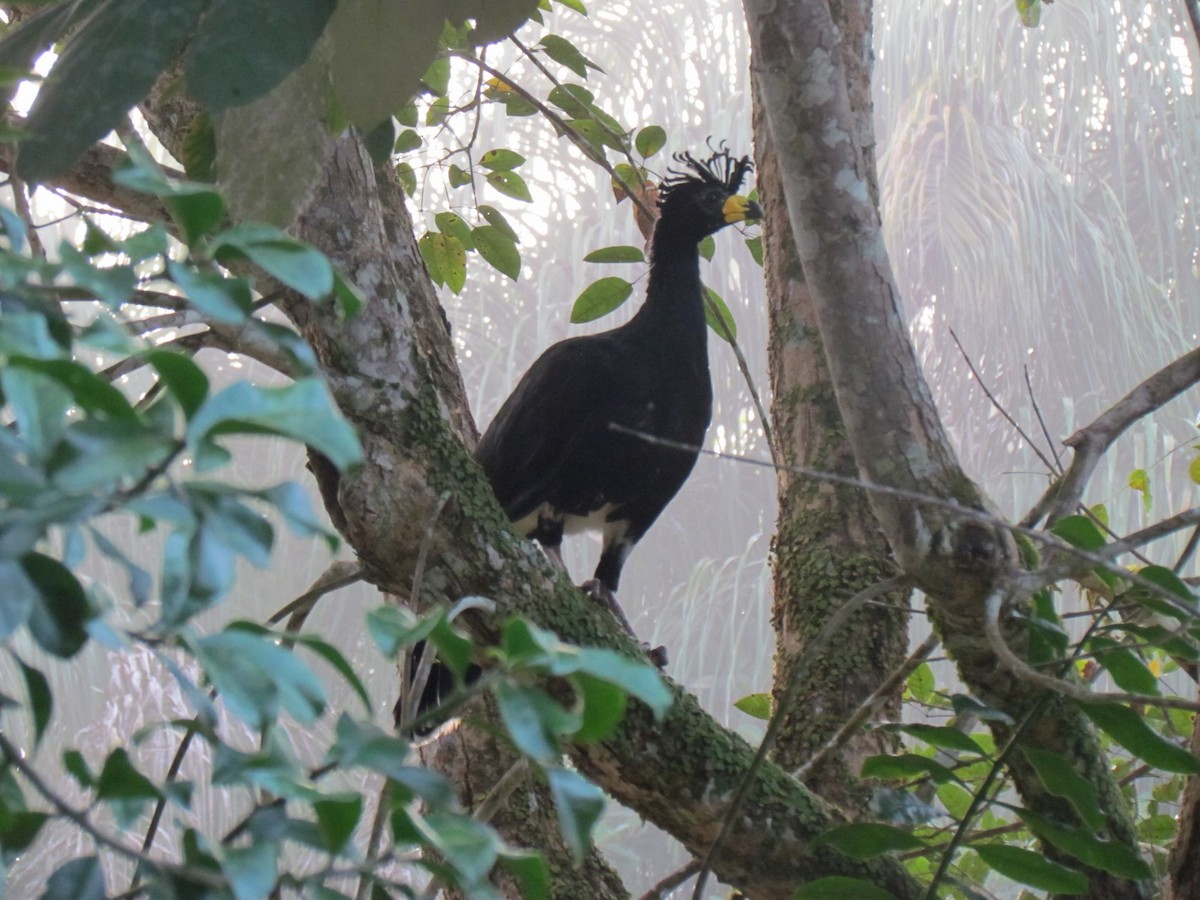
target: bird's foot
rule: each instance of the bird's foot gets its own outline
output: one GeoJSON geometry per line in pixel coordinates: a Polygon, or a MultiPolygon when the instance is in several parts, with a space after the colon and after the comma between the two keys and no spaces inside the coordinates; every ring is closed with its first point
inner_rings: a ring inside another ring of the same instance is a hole
{"type": "MultiPolygon", "coordinates": [[[[591,579],[580,586],[581,590],[610,610],[630,635],[636,637],[634,632],[613,593],[597,579],[591,579]]],[[[648,643],[642,642],[641,647],[653,664],[659,669],[663,669],[667,664],[668,658],[665,646],[661,646],[652,648],[648,643]]]]}

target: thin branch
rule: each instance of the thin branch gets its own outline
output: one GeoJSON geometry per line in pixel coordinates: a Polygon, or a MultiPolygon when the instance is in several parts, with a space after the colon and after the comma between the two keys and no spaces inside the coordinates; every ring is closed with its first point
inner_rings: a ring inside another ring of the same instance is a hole
{"type": "Polygon", "coordinates": [[[1074,458],[1061,482],[1051,485],[1044,497],[1035,506],[1040,508],[1049,497],[1046,507],[1051,523],[1065,515],[1081,502],[1084,490],[1101,457],[1118,437],[1136,421],[1160,407],[1200,381],[1200,348],[1197,348],[1158,371],[1140,384],[1091,423],[1068,438],[1063,442],[1074,450],[1074,458]]]}
{"type": "Polygon", "coordinates": [[[683,866],[663,878],[642,895],[638,900],[661,900],[669,892],[683,883],[701,868],[701,860],[693,858],[683,866]]]}
{"type": "Polygon", "coordinates": [[[871,717],[888,702],[896,690],[929,655],[941,643],[935,634],[930,634],[920,646],[864,701],[838,730],[814,755],[793,773],[793,777],[802,782],[834,753],[842,748],[849,740],[871,717]]]}
{"type": "Polygon", "coordinates": [[[1057,447],[1057,443],[1051,435],[1038,403],[1036,394],[1032,385],[1029,367],[1024,366],[1024,377],[1030,401],[1044,438],[1054,459],[1054,466],[1052,471],[1061,474],[1063,467],[1057,447]]]}
{"type": "Polygon", "coordinates": [[[267,624],[272,626],[297,613],[310,611],[321,597],[361,580],[363,575],[361,567],[355,563],[347,561],[335,561],[313,582],[309,589],[278,610],[267,620],[267,624]]]}
{"type": "Polygon", "coordinates": [[[1032,438],[999,401],[991,391],[974,365],[954,330],[950,329],[949,333],[976,382],[992,405],[1036,454],[1048,471],[1052,473],[1060,471],[1061,467],[1054,464],[1036,444],[1032,438]]]}
{"type": "Polygon", "coordinates": [[[998,659],[1015,675],[1022,680],[1081,703],[1109,703],[1138,704],[1200,712],[1200,701],[1187,700],[1179,697],[1147,695],[1122,692],[1095,692],[1037,671],[1016,655],[1007,644],[1000,630],[999,621],[1002,599],[998,592],[993,592],[987,599],[985,607],[985,633],[989,644],[998,659]]]}
{"type": "Polygon", "coordinates": [[[692,896],[694,900],[701,900],[707,876],[713,863],[731,832],[739,810],[782,727],[785,715],[799,695],[803,680],[812,664],[854,614],[864,607],[870,599],[911,586],[912,582],[907,576],[897,576],[877,583],[846,600],[826,622],[806,647],[778,704],[753,760],[742,777],[723,817],[722,828],[704,856],[692,896]]]}

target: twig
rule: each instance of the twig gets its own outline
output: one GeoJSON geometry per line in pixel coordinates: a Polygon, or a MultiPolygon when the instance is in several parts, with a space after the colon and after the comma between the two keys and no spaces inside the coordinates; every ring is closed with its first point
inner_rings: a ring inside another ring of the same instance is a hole
{"type": "MultiPolygon", "coordinates": [[[[287,618],[301,612],[308,612],[322,596],[352,584],[362,579],[362,568],[355,563],[347,561],[335,561],[320,575],[306,591],[277,611],[267,621],[267,625],[275,625],[287,618]]],[[[289,631],[295,630],[289,626],[289,631]]]]}
{"type": "Polygon", "coordinates": [[[940,643],[936,635],[930,634],[920,646],[867,698],[862,702],[850,717],[826,743],[807,761],[794,772],[792,777],[803,783],[809,775],[818,768],[835,752],[845,745],[848,741],[893,695],[898,686],[927,658],[940,643]]]}
{"type": "Polygon", "coordinates": [[[1062,469],[1061,459],[1055,441],[1051,435],[1045,420],[1043,416],[1032,385],[1029,368],[1027,364],[1024,368],[1024,377],[1030,401],[1044,438],[1047,442],[1048,447],[1054,458],[1054,472],[1061,474],[1062,469]]]}
{"type": "Polygon", "coordinates": [[[693,858],[683,866],[663,878],[642,895],[638,900],[660,900],[667,893],[680,885],[693,875],[700,869],[701,863],[699,859],[693,858]]]}
{"type": "Polygon", "coordinates": [[[1122,692],[1095,692],[1035,670],[1013,652],[1004,639],[999,626],[999,615],[1003,600],[998,591],[988,595],[985,605],[985,633],[991,648],[1000,661],[1015,675],[1022,680],[1078,702],[1087,704],[1104,703],[1138,704],[1200,712],[1200,701],[1187,700],[1180,697],[1147,695],[1122,692]]]}
{"type": "Polygon", "coordinates": [[[488,792],[472,814],[474,820],[485,823],[490,821],[506,802],[525,779],[528,773],[528,761],[524,758],[520,758],[508,769],[488,792]]]}
{"type": "Polygon", "coordinates": [[[954,330],[950,328],[949,333],[976,382],[992,405],[1013,428],[1017,433],[1030,447],[1050,472],[1056,472],[1061,470],[1061,466],[1056,466],[1042,451],[1030,436],[993,394],[974,365],[954,330]]]}
{"type": "Polygon", "coordinates": [[[870,600],[881,595],[911,586],[912,582],[907,576],[897,576],[880,582],[847,599],[825,623],[806,647],[773,715],[755,756],[740,781],[724,813],[721,830],[703,858],[692,896],[694,900],[701,900],[708,873],[732,829],[739,809],[765,760],[782,726],[783,719],[801,690],[803,679],[811,665],[852,616],[870,600]]]}
{"type": "MultiPolygon", "coordinates": [[[[1048,513],[1051,523],[1065,515],[1080,503],[1084,489],[1101,458],[1114,441],[1137,420],[1163,405],[1200,381],[1200,347],[1160,369],[1085,427],[1066,439],[1065,444],[1073,449],[1074,457],[1062,480],[1048,488],[1048,513]]],[[[1034,506],[1041,506],[1045,497],[1034,506]]]]}

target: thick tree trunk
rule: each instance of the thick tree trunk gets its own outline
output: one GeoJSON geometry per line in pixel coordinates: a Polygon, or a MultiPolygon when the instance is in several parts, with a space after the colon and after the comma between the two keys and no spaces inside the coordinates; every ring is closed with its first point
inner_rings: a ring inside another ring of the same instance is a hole
{"type": "MultiPolygon", "coordinates": [[[[795,245],[813,300],[815,323],[825,347],[834,390],[861,478],[905,493],[871,491],[871,506],[882,525],[900,567],[927,594],[931,618],[966,683],[982,700],[1025,723],[1016,743],[1063,753],[1094,786],[1107,817],[1106,836],[1137,852],[1128,806],[1108,772],[1090,725],[1076,707],[1020,680],[1001,663],[985,633],[987,599],[1002,599],[1001,627],[1004,638],[1019,655],[1025,644],[1025,631],[1009,613],[1025,598],[1018,588],[1015,547],[1007,531],[969,512],[989,509],[985,497],[960,469],[912,349],[881,232],[874,183],[871,142],[854,99],[864,77],[856,52],[844,50],[845,36],[824,0],[745,0],[761,100],[776,148],[795,245]],[[913,494],[937,498],[937,503],[913,502],[913,494]]],[[[1027,806],[1059,821],[1079,823],[1075,810],[1049,792],[1018,751],[1005,760],[1027,806]]],[[[1139,884],[1088,868],[1091,898],[1141,897],[1139,884]]],[[[1014,733],[998,724],[994,729],[1000,745],[1014,733]]],[[[1047,855],[1062,856],[1047,845],[1047,855]]]]}
{"type": "MultiPolygon", "coordinates": [[[[777,703],[788,687],[809,643],[831,615],[851,596],[895,574],[889,548],[863,490],[816,480],[784,470],[779,471],[777,532],[774,541],[774,626],[777,638],[774,695],[777,703]]],[[[792,237],[775,151],[756,94],[755,115],[756,178],[765,213],[764,256],[771,338],[769,348],[773,425],[782,464],[852,477],[858,473],[833,390],[808,291],[792,237]]],[[[774,758],[785,769],[794,770],[811,758],[902,661],[907,643],[907,595],[890,594],[855,615],[837,641],[806,668],[805,682],[792,709],[787,710],[774,758]]],[[[887,732],[866,729],[850,740],[843,751],[808,777],[808,786],[852,815],[866,810],[871,787],[856,780],[865,757],[895,751],[895,738],[887,732]]],[[[878,711],[877,719],[896,721],[899,717],[899,695],[878,711]]]]}

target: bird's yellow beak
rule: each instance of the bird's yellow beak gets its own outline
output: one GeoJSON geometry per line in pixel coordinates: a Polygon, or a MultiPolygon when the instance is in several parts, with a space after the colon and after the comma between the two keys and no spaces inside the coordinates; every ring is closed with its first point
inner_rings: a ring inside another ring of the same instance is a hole
{"type": "Polygon", "coordinates": [[[755,202],[742,195],[733,195],[726,200],[722,209],[725,223],[729,224],[746,220],[762,219],[762,208],[755,202]]]}

